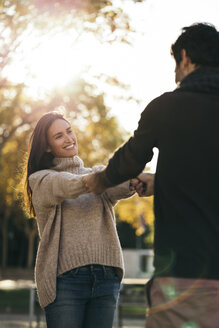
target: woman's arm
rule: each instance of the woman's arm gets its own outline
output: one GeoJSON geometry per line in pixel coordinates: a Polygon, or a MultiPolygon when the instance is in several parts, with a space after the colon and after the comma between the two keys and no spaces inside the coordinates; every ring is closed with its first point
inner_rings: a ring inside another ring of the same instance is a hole
{"type": "Polygon", "coordinates": [[[109,188],[102,194],[106,196],[106,198],[112,203],[113,207],[120,199],[125,199],[130,197],[134,195],[136,191],[131,188],[131,180],[129,180],[127,181],[114,187],[109,188]]]}
{"type": "Polygon", "coordinates": [[[154,191],[154,174],[148,173],[141,173],[138,177],[127,181],[127,182],[121,184],[114,187],[109,188],[104,192],[108,197],[113,204],[113,205],[120,199],[131,197],[136,191],[139,197],[145,197],[153,195],[154,191]]]}
{"type": "Polygon", "coordinates": [[[78,175],[67,172],[58,172],[51,170],[43,170],[35,173],[30,176],[29,179],[30,186],[32,191],[33,203],[39,203],[43,206],[50,206],[59,204],[65,199],[72,198],[76,198],[82,194],[89,192],[84,184],[82,179],[84,175],[78,175]]]}

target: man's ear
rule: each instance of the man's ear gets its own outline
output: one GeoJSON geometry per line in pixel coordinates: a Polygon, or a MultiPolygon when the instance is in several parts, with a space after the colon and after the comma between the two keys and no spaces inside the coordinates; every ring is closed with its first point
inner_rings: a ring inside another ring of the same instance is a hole
{"type": "Polygon", "coordinates": [[[194,63],[192,63],[191,59],[187,54],[185,49],[182,49],[181,51],[181,55],[182,59],[180,63],[180,67],[182,71],[183,71],[185,76],[189,74],[194,71],[197,67],[194,63]]]}
{"type": "Polygon", "coordinates": [[[46,152],[49,152],[47,153],[52,152],[51,148],[48,146],[46,150],[46,152]]]}
{"type": "Polygon", "coordinates": [[[183,69],[187,69],[189,65],[193,64],[191,62],[191,61],[190,57],[188,57],[185,49],[182,49],[181,52],[181,59],[182,57],[181,62],[181,64],[183,69]]]}

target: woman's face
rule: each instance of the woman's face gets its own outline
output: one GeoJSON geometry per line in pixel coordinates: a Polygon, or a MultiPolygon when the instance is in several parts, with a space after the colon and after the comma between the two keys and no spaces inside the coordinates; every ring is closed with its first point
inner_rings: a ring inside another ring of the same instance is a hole
{"type": "Polygon", "coordinates": [[[55,157],[72,157],[76,155],[77,155],[78,151],[77,139],[69,123],[62,119],[58,119],[53,122],[49,128],[47,133],[48,141],[49,146],[48,147],[47,152],[51,152],[55,157]]]}

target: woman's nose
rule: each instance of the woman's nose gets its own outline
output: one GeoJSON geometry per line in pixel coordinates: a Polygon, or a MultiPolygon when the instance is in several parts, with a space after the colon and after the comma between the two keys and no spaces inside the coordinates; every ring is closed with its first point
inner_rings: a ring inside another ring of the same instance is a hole
{"type": "Polygon", "coordinates": [[[70,135],[66,134],[65,137],[65,141],[72,141],[72,139],[70,135]]]}

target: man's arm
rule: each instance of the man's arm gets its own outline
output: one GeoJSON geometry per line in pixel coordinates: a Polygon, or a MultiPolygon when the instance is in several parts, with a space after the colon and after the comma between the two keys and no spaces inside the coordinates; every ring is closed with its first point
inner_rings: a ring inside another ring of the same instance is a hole
{"type": "Polygon", "coordinates": [[[103,171],[84,177],[83,180],[85,184],[89,189],[91,191],[97,194],[102,193],[106,188],[114,186],[123,182],[129,179],[137,177],[143,170],[147,162],[149,162],[153,155],[153,147],[156,147],[157,141],[157,132],[159,128],[157,125],[157,118],[156,111],[154,111],[152,105],[148,105],[146,109],[143,112],[140,119],[137,130],[135,130],[134,135],[121,147],[115,152],[114,156],[110,159],[107,167],[103,171]]]}
{"type": "MultiPolygon", "coordinates": [[[[150,196],[154,194],[154,179],[155,175],[150,173],[142,173],[138,175],[138,177],[130,180],[130,191],[136,191],[139,197],[146,197],[150,196]]],[[[99,194],[103,193],[106,189],[111,187],[111,185],[109,181],[108,181],[106,177],[105,172],[102,171],[101,174],[93,173],[95,174],[89,174],[83,177],[83,181],[88,190],[98,195],[99,194]],[[105,176],[106,180],[104,178],[105,176]]]]}

